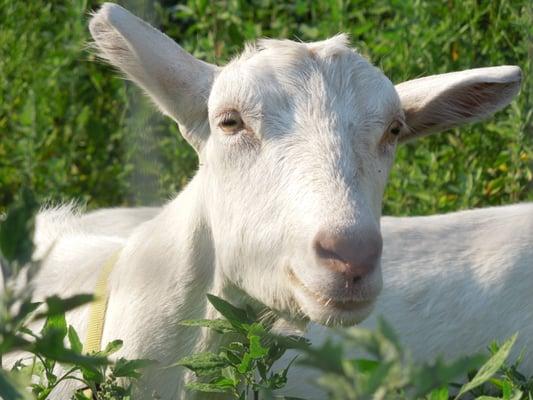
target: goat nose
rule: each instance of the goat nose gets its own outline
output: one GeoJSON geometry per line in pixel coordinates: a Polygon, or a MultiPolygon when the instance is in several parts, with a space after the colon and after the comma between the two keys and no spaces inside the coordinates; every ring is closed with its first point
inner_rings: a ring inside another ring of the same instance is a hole
{"type": "Polygon", "coordinates": [[[313,245],[316,256],[320,264],[333,271],[341,273],[352,280],[354,283],[366,275],[370,274],[378,264],[382,250],[382,238],[380,234],[377,230],[373,229],[365,232],[344,235],[334,234],[324,230],[318,232],[314,239],[313,245]]]}

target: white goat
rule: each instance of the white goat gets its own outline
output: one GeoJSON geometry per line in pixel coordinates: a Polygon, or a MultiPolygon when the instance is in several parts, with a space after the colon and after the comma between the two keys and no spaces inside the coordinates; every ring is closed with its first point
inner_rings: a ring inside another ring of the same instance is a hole
{"type": "MultiPolygon", "coordinates": [[[[456,359],[461,356],[483,351],[492,340],[504,340],[518,331],[519,335],[513,351],[512,359],[524,350],[521,371],[527,375],[533,375],[533,309],[528,298],[533,284],[533,203],[465,211],[426,217],[382,217],[381,224],[384,246],[382,261],[384,288],[377,300],[373,314],[360,325],[366,328],[374,328],[377,316],[383,316],[393,325],[404,345],[417,360],[430,362],[440,355],[447,359],[456,359]]],[[[79,232],[102,235],[111,235],[126,239],[137,226],[155,217],[162,210],[158,208],[139,208],[135,209],[106,209],[73,217],[66,208],[60,215],[68,215],[72,226],[79,232]]],[[[282,394],[301,397],[309,400],[326,398],[315,385],[317,371],[295,365],[290,370],[288,384],[282,394]]],[[[328,339],[338,339],[333,331],[311,322],[306,335],[316,346],[328,339]]],[[[56,225],[57,213],[48,211],[37,220],[38,227],[56,225]]],[[[294,354],[288,353],[280,365],[293,358],[294,354]]]]}
{"type": "MultiPolygon", "coordinates": [[[[82,228],[84,217],[70,217],[60,210],[45,215],[36,233],[37,256],[51,250],[35,283],[38,298],[55,293],[66,295],[93,290],[100,269],[113,254],[120,254],[109,279],[109,299],[102,342],[123,338],[122,356],[157,359],[165,366],[193,351],[210,347],[210,339],[178,325],[179,320],[214,316],[204,297],[209,292],[237,301],[246,298],[261,301],[287,319],[349,325],[367,318],[382,287],[380,260],[382,245],[380,222],[382,195],[397,143],[488,116],[508,104],[520,89],[520,69],[511,66],[473,70],[418,79],[395,86],[377,69],[347,46],[345,36],[309,44],[270,40],[261,41],[222,69],[195,59],[173,41],[117,5],[105,4],[93,17],[89,26],[99,54],[145,90],[159,108],[177,122],[183,135],[197,151],[202,164],[192,182],[171,202],[124,238],[128,225],[111,224],[113,232],[106,234],[82,228]]],[[[165,399],[184,398],[182,369],[170,368],[145,375],[146,390],[154,389],[165,399]]],[[[83,334],[87,327],[87,309],[68,314],[69,321],[83,334]]]]}

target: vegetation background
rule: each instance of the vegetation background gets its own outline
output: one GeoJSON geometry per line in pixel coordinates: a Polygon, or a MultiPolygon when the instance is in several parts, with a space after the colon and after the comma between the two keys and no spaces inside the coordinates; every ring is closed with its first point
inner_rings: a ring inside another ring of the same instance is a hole
{"type": "MultiPolygon", "coordinates": [[[[380,67],[395,82],[430,74],[502,64],[516,64],[522,68],[524,80],[520,96],[507,108],[490,121],[437,135],[400,147],[385,198],[385,213],[396,215],[428,214],[465,208],[532,200],[531,188],[533,151],[533,98],[531,68],[533,49],[533,3],[528,0],[468,0],[428,1],[414,0],[300,1],[277,2],[270,0],[188,0],[126,0],[118,2],[164,31],[196,56],[222,65],[241,50],[244,42],[262,37],[299,39],[305,41],[323,39],[342,31],[351,35],[353,45],[380,67]]],[[[22,188],[33,190],[39,202],[77,199],[90,208],[115,205],[160,204],[183,186],[196,169],[197,157],[180,136],[177,127],[154,110],[141,92],[95,59],[87,49],[89,38],[87,23],[90,12],[102,2],[90,0],[18,1],[0,0],[0,214],[15,199],[22,188]]]]}

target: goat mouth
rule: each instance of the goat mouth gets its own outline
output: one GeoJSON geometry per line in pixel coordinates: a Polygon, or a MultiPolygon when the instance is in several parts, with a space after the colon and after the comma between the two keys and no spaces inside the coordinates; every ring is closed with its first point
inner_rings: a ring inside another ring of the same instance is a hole
{"type": "Polygon", "coordinates": [[[330,297],[326,297],[314,291],[307,286],[298,278],[293,270],[289,266],[288,271],[289,280],[291,284],[301,290],[307,297],[311,297],[319,304],[325,307],[329,307],[344,311],[352,311],[371,306],[374,302],[374,300],[363,300],[341,299],[334,299],[330,297]]]}

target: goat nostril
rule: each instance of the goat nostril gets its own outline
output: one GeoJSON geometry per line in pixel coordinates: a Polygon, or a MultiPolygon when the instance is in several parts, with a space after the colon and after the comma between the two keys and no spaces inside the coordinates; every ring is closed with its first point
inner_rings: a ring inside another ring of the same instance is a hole
{"type": "Polygon", "coordinates": [[[332,234],[327,231],[319,231],[313,241],[313,247],[318,260],[321,265],[329,269],[343,274],[346,278],[346,284],[358,284],[365,276],[370,274],[375,268],[378,263],[381,254],[382,242],[381,236],[378,231],[369,231],[360,232],[358,236],[355,233],[343,235],[332,234]]]}
{"type": "Polygon", "coordinates": [[[317,254],[319,258],[325,259],[329,259],[342,261],[339,256],[333,251],[329,250],[321,245],[319,242],[315,244],[315,249],[317,254]]]}

